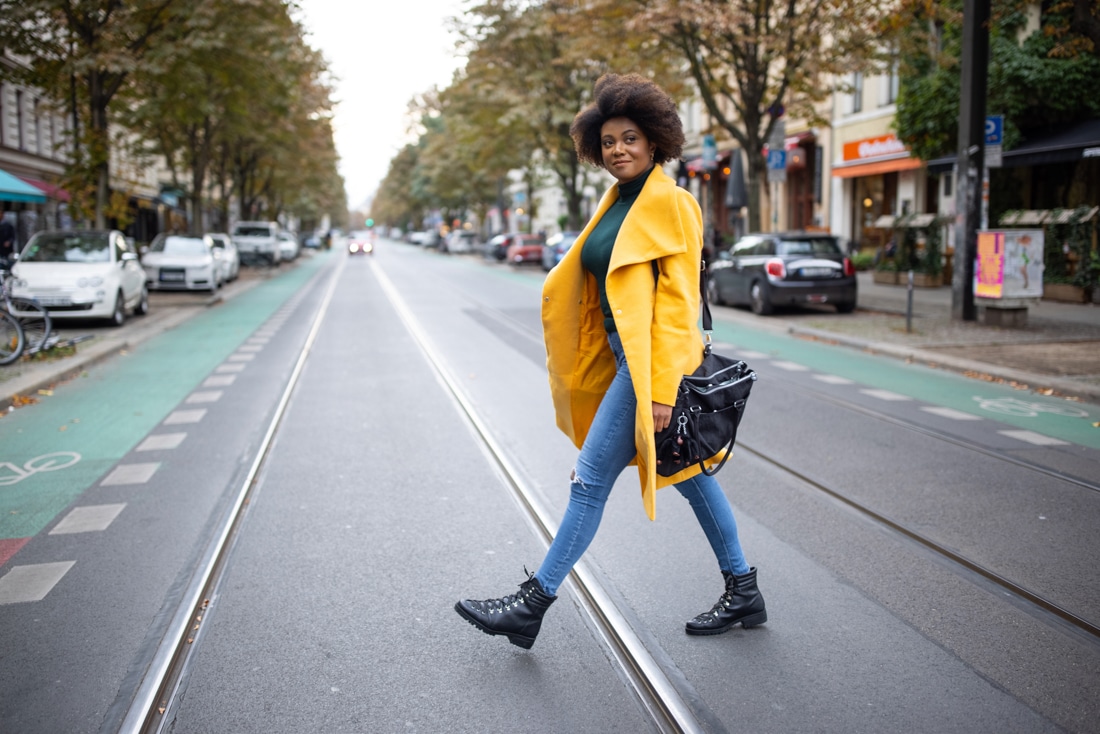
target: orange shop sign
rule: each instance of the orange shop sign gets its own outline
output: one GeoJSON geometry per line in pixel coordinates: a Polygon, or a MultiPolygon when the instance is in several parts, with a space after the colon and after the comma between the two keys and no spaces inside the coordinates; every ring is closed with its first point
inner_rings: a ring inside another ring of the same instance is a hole
{"type": "Polygon", "coordinates": [[[884,158],[909,156],[909,152],[903,143],[893,134],[843,143],[843,162],[857,162],[884,158]]]}

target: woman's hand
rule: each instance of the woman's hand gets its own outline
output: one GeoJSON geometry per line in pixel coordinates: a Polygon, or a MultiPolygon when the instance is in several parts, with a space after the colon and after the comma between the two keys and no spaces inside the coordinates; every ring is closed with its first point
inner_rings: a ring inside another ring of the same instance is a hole
{"type": "Polygon", "coordinates": [[[655,432],[660,432],[666,429],[670,424],[673,410],[673,406],[667,405],[654,401],[652,404],[652,410],[655,432]]]}

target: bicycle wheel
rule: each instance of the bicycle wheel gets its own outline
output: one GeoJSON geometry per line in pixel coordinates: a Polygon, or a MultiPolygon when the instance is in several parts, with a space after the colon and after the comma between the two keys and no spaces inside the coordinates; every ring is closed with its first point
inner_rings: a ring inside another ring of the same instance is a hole
{"type": "Polygon", "coordinates": [[[0,311],[0,365],[8,365],[19,359],[24,349],[24,334],[19,321],[5,311],[0,311]]]}
{"type": "Polygon", "coordinates": [[[33,354],[44,348],[51,333],[52,323],[51,318],[47,310],[35,301],[31,299],[17,297],[9,299],[9,312],[19,320],[24,332],[26,354],[33,354]]]}

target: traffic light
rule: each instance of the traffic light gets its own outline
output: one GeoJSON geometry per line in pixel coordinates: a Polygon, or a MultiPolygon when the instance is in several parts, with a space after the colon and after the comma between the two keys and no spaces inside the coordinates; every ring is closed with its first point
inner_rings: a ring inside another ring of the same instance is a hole
{"type": "Polygon", "coordinates": [[[373,218],[368,218],[366,221],[366,225],[369,229],[370,228],[374,226],[374,222],[373,218]]]}

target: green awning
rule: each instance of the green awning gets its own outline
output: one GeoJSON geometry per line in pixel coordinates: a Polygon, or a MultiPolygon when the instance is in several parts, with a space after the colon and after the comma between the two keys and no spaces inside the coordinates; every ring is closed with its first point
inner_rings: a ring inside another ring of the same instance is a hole
{"type": "Polygon", "coordinates": [[[47,202],[47,196],[43,191],[0,169],[0,201],[38,203],[43,203],[47,202]]]}

